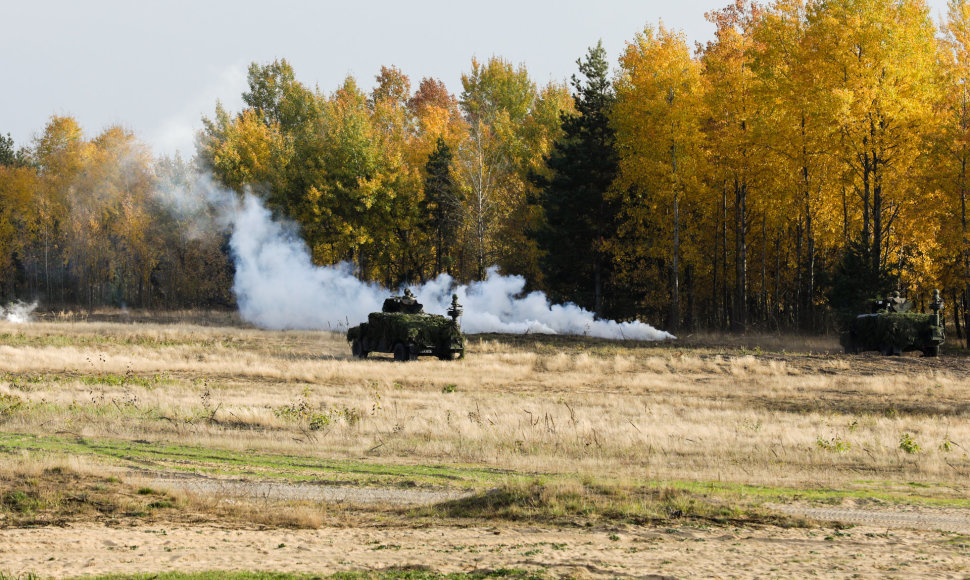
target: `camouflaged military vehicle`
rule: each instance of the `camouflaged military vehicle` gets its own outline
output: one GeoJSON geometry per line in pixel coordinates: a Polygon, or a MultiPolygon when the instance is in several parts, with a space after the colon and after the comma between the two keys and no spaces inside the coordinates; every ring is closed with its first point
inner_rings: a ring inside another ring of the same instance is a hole
{"type": "Polygon", "coordinates": [[[907,351],[919,350],[926,356],[938,356],[939,347],[945,340],[943,317],[940,312],[944,306],[938,290],[934,290],[931,305],[932,314],[911,313],[912,303],[901,298],[897,292],[883,300],[873,300],[871,306],[871,313],[859,315],[851,321],[847,330],[841,333],[840,342],[846,353],[855,353],[871,350],[879,351],[885,355],[897,355],[907,351]]]}
{"type": "Polygon", "coordinates": [[[369,314],[367,322],[351,328],[347,332],[347,339],[350,343],[353,356],[364,359],[372,352],[392,353],[397,361],[415,360],[422,355],[433,355],[444,361],[464,357],[464,338],[457,322],[462,311],[455,294],[448,312],[449,317],[425,313],[422,306],[414,297],[409,290],[405,290],[404,296],[393,296],[385,300],[382,311],[369,314]]]}

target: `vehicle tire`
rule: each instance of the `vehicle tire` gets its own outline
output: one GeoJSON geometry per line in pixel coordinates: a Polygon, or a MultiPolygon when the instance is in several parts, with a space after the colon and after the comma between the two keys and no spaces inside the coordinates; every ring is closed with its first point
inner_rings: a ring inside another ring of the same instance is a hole
{"type": "Polygon", "coordinates": [[[410,350],[408,346],[402,343],[397,343],[394,347],[393,351],[394,361],[405,362],[411,360],[411,354],[410,350]]]}
{"type": "Polygon", "coordinates": [[[923,357],[937,357],[939,354],[939,346],[930,346],[923,349],[923,357]]]}
{"type": "Polygon", "coordinates": [[[360,339],[353,339],[351,348],[352,348],[352,355],[358,358],[363,359],[367,358],[369,351],[365,350],[362,342],[360,339]]]}
{"type": "Polygon", "coordinates": [[[844,354],[858,354],[858,349],[854,340],[849,336],[846,341],[846,345],[844,347],[844,354]]]}
{"type": "Polygon", "coordinates": [[[442,351],[437,353],[436,355],[439,360],[446,361],[452,361],[458,359],[458,354],[450,351],[451,350],[442,351]]]}

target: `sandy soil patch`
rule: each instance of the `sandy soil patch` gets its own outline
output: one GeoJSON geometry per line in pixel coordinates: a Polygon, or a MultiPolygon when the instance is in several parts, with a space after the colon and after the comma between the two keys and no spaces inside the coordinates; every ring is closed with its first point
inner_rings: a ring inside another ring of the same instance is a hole
{"type": "Polygon", "coordinates": [[[588,530],[524,527],[330,528],[315,530],[258,530],[203,526],[170,526],[146,528],[111,528],[91,523],[61,528],[0,530],[0,561],[9,573],[29,572],[56,578],[104,573],[216,570],[319,572],[421,565],[444,573],[509,567],[548,570],[551,575],[577,577],[689,577],[724,578],[821,576],[826,577],[901,578],[925,577],[964,578],[970,571],[970,538],[945,533],[862,526],[843,531],[796,529],[702,529],[687,527],[652,529],[626,526],[588,530]]]}

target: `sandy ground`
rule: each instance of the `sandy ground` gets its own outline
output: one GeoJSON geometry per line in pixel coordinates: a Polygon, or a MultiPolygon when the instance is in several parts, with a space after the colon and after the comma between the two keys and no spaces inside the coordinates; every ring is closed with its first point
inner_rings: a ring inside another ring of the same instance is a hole
{"type": "MultiPolygon", "coordinates": [[[[166,571],[228,570],[310,572],[322,573],[420,565],[444,573],[508,567],[545,570],[554,577],[750,578],[755,577],[970,578],[970,509],[858,505],[850,500],[838,506],[821,507],[798,503],[772,506],[782,512],[850,524],[844,529],[834,529],[831,524],[811,529],[697,527],[640,527],[624,525],[587,529],[508,525],[430,526],[413,529],[396,525],[290,530],[164,523],[134,527],[110,527],[93,523],[78,523],[64,528],[0,529],[0,571],[13,575],[30,573],[57,578],[108,573],[150,573],[166,571]]],[[[318,500],[413,505],[450,499],[428,490],[393,490],[374,488],[344,488],[299,484],[218,480],[202,477],[146,478],[152,485],[229,497],[318,500]]]]}
{"type": "Polygon", "coordinates": [[[176,526],[112,528],[93,523],[62,528],[0,529],[0,568],[15,575],[28,572],[55,578],[104,573],[217,570],[325,572],[407,566],[429,567],[442,573],[503,568],[546,569],[552,576],[601,577],[747,578],[753,577],[970,578],[970,537],[949,533],[862,526],[840,531],[829,529],[642,528],[629,526],[588,530],[523,527],[335,528],[314,530],[257,530],[204,526],[176,526]]]}

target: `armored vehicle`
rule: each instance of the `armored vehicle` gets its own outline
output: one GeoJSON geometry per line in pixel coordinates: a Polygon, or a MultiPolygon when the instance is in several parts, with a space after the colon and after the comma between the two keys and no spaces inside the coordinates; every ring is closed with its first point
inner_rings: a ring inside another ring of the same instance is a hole
{"type": "Polygon", "coordinates": [[[347,339],[351,344],[352,355],[365,359],[371,352],[393,353],[396,361],[416,360],[420,355],[433,355],[444,361],[464,357],[464,338],[457,322],[462,311],[457,299],[457,295],[453,295],[451,306],[448,310],[449,317],[425,313],[422,306],[407,289],[403,296],[393,296],[386,299],[381,312],[375,312],[368,315],[368,321],[347,330],[347,339]]]}
{"type": "Polygon", "coordinates": [[[940,346],[945,341],[944,322],[941,312],[944,306],[938,290],[934,290],[931,305],[932,314],[911,313],[912,303],[900,298],[898,291],[885,299],[872,301],[870,314],[862,314],[851,320],[846,331],[841,333],[840,342],[846,353],[856,353],[869,350],[876,350],[885,355],[898,355],[905,351],[919,350],[926,356],[938,356],[940,346]]]}

